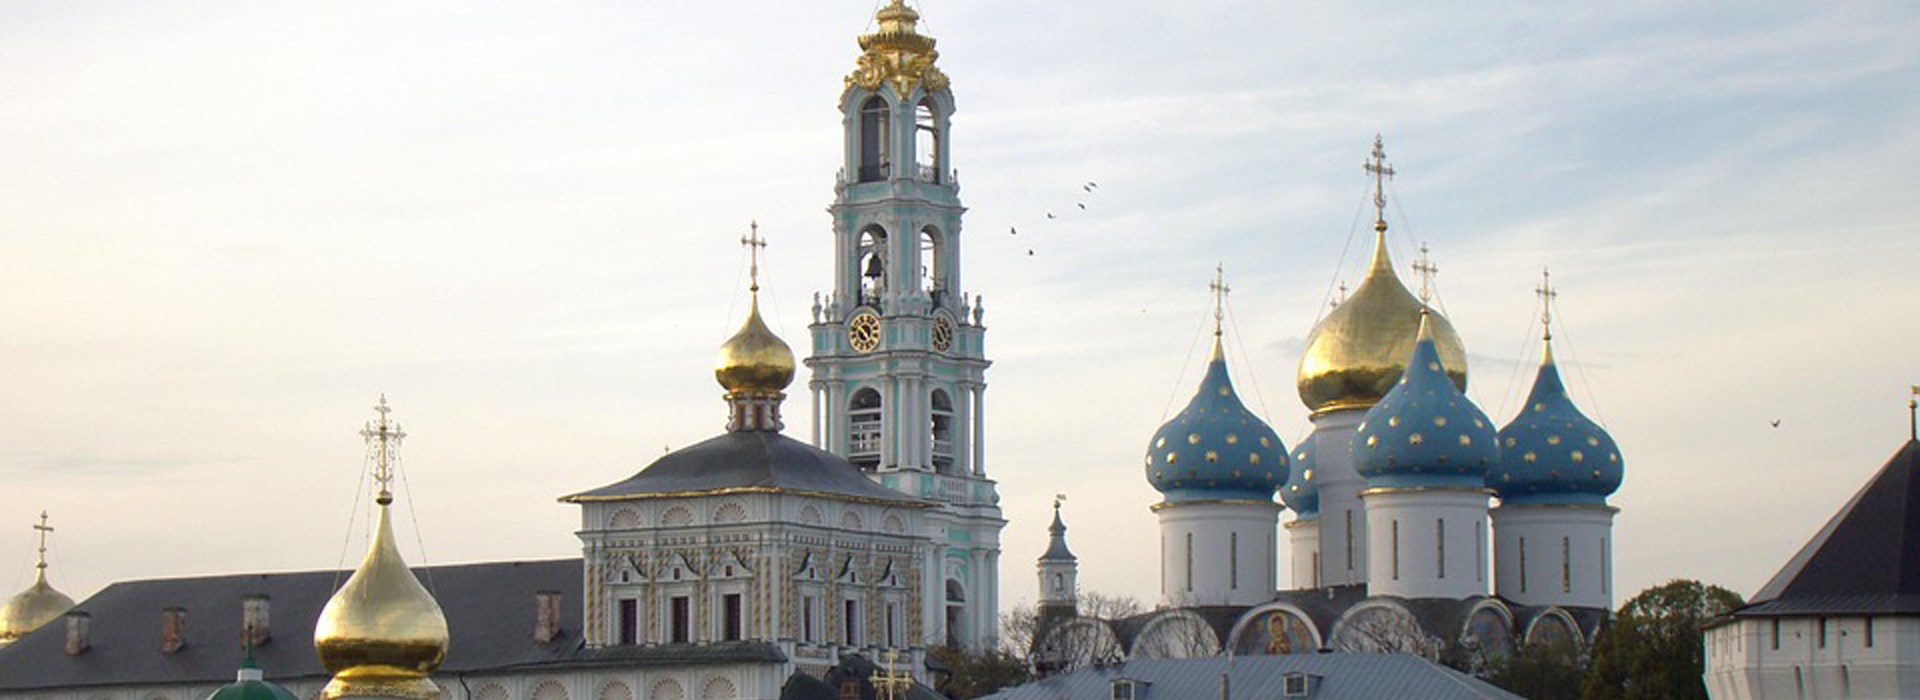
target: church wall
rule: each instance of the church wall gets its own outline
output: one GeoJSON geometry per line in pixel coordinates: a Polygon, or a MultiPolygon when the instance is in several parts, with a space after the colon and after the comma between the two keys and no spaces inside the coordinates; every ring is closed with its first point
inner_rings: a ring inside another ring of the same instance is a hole
{"type": "Polygon", "coordinates": [[[1321,586],[1335,586],[1367,582],[1368,541],[1366,508],[1357,494],[1367,486],[1353,466],[1352,439],[1357,426],[1364,416],[1364,410],[1341,410],[1311,416],[1315,428],[1308,439],[1314,440],[1316,482],[1318,486],[1320,510],[1319,551],[1321,555],[1321,586]]]}
{"type": "Polygon", "coordinates": [[[1369,594],[1417,598],[1463,598],[1484,594],[1490,589],[1486,568],[1486,518],[1488,495],[1480,490],[1430,489],[1382,489],[1362,493],[1368,516],[1370,563],[1368,590],[1369,594]]]}
{"type": "Polygon", "coordinates": [[[1767,700],[1781,698],[1903,698],[1920,696],[1920,617],[1872,617],[1872,647],[1867,646],[1867,617],[1825,617],[1744,618],[1706,631],[1705,681],[1714,700],[1767,700]]]}
{"type": "Polygon", "coordinates": [[[1312,519],[1297,519],[1284,523],[1290,555],[1290,575],[1289,588],[1296,590],[1312,589],[1320,586],[1319,569],[1321,565],[1320,546],[1320,520],[1316,517],[1312,519]]]}
{"type": "Polygon", "coordinates": [[[1162,541],[1162,603],[1169,606],[1206,605],[1256,605],[1272,600],[1275,590],[1275,561],[1278,551],[1274,545],[1279,507],[1275,503],[1245,502],[1206,502],[1163,505],[1157,509],[1162,541]]]}
{"type": "Polygon", "coordinates": [[[1604,506],[1502,506],[1492,510],[1496,590],[1500,596],[1524,605],[1552,605],[1609,609],[1613,608],[1611,530],[1614,509],[1604,506]]]}

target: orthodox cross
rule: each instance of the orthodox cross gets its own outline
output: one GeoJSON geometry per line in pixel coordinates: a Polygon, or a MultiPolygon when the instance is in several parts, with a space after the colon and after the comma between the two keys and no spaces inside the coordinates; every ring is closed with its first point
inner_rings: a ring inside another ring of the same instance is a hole
{"type": "Polygon", "coordinates": [[[903,695],[903,691],[909,688],[913,681],[911,674],[903,670],[895,670],[894,666],[899,662],[899,651],[890,649],[882,654],[880,667],[873,672],[871,680],[883,699],[895,700],[903,695]]]}
{"type": "Polygon", "coordinates": [[[1543,267],[1542,280],[1540,286],[1536,288],[1536,293],[1542,301],[1542,317],[1545,339],[1551,340],[1551,308],[1554,301],[1557,297],[1558,292],[1551,287],[1550,280],[1550,271],[1543,267]]]}
{"type": "Polygon", "coordinates": [[[1437,265],[1433,263],[1430,257],[1430,250],[1427,244],[1423,242],[1419,249],[1421,257],[1412,264],[1412,268],[1421,278],[1419,297],[1423,304],[1429,303],[1431,296],[1432,279],[1438,272],[1437,265]]]}
{"type": "Polygon", "coordinates": [[[1343,280],[1338,286],[1339,295],[1338,300],[1331,304],[1332,307],[1338,307],[1340,304],[1345,302],[1347,298],[1348,286],[1343,280]]]}
{"type": "Polygon", "coordinates": [[[1216,264],[1216,279],[1209,284],[1209,289],[1213,292],[1215,299],[1214,319],[1215,323],[1215,335],[1218,339],[1222,334],[1222,326],[1224,315],[1224,307],[1226,296],[1231,290],[1224,281],[1224,269],[1222,264],[1216,264]]]}
{"type": "Polygon", "coordinates": [[[1394,169],[1386,163],[1382,137],[1376,133],[1376,140],[1369,160],[1363,164],[1363,170],[1374,178],[1374,202],[1376,209],[1376,228],[1385,229],[1384,210],[1385,206],[1384,181],[1391,178],[1395,173],[1394,169]]]}
{"type": "Polygon", "coordinates": [[[38,533],[39,544],[38,549],[38,557],[36,568],[42,570],[46,569],[47,536],[55,529],[47,524],[49,514],[43,510],[39,517],[39,522],[32,526],[38,533]]]}
{"type": "Polygon", "coordinates": [[[751,221],[750,226],[750,235],[741,239],[740,243],[750,251],[750,291],[757,293],[758,289],[757,276],[757,264],[758,252],[766,247],[767,243],[764,239],[758,236],[757,229],[757,221],[751,221]]]}
{"type": "Polygon", "coordinates": [[[388,414],[392,411],[383,394],[374,409],[379,414],[376,422],[367,424],[360,433],[374,452],[375,462],[373,477],[379,485],[378,502],[383,506],[392,503],[390,484],[393,478],[392,463],[393,453],[406,435],[397,422],[390,422],[388,414]]]}
{"type": "Polygon", "coordinates": [[[1920,409],[1920,389],[1920,385],[1912,385],[1909,403],[1910,421],[1910,439],[1920,440],[1920,409]]]}

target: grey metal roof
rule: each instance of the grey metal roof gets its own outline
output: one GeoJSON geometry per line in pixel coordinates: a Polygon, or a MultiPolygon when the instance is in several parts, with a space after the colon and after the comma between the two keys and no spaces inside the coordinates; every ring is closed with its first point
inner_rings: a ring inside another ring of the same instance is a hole
{"type": "MultiPolygon", "coordinates": [[[[242,601],[252,595],[269,595],[271,640],[252,652],[270,681],[326,678],[314,651],[312,634],[320,610],[349,572],[313,571],[292,573],[250,574],[121,582],[110,585],[75,607],[91,615],[90,650],[75,656],[65,654],[65,620],[57,620],[0,650],[0,690],[128,684],[223,683],[231,680],[240,660],[242,601]],[[160,652],[160,615],[168,607],[186,608],[185,646],[169,656],[160,652]]],[[[599,665],[693,664],[785,659],[771,644],[739,643],[582,649],[581,636],[582,561],[573,559],[440,566],[415,569],[443,607],[453,640],[442,673],[521,668],[599,665]],[[532,638],[537,591],[560,591],[560,631],[552,643],[536,644],[532,638]]]]}
{"type": "Polygon", "coordinates": [[[1519,696],[1427,660],[1412,655],[1327,653],[1292,655],[1224,657],[1138,660],[1102,667],[1088,668],[1030,683],[986,696],[983,700],[1075,700],[1110,697],[1112,682],[1125,678],[1151,683],[1145,700],[1182,700],[1220,697],[1221,675],[1228,672],[1231,700],[1282,698],[1284,678],[1291,672],[1319,676],[1311,700],[1418,698],[1425,700],[1523,700],[1519,696]]]}
{"type": "Polygon", "coordinates": [[[703,493],[733,489],[777,490],[865,500],[932,505],[873,482],[843,458],[772,431],[744,431],[730,432],[664,455],[635,475],[617,483],[564,497],[562,501],[612,500],[703,493]]]}
{"type": "Polygon", "coordinates": [[[1039,561],[1075,561],[1076,557],[1070,551],[1065,539],[1067,528],[1062,520],[1058,503],[1056,501],[1053,520],[1049,527],[1050,539],[1048,547],[1041,557],[1039,561]]]}
{"type": "Polygon", "coordinates": [[[1737,617],[1783,615],[1852,614],[1920,614],[1920,443],[1910,439],[1743,608],[1732,613],[1737,617]]]}

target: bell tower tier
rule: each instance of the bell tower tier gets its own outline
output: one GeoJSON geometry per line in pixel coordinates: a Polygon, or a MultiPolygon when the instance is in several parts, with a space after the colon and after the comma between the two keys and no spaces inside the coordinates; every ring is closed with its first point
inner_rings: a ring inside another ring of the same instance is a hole
{"type": "Polygon", "coordinates": [[[995,483],[986,477],[984,423],[985,359],[983,313],[979,295],[969,300],[961,284],[962,207],[950,158],[949,126],[955,103],[946,77],[935,65],[934,39],[917,32],[918,12],[895,0],[876,13],[877,30],[858,39],[863,52],[839,99],[846,147],[833,201],[834,274],[830,290],[815,298],[810,326],[812,350],[805,363],[811,370],[812,438],[817,446],[843,456],[882,485],[944,505],[929,514],[928,523],[936,545],[927,566],[945,575],[930,577],[922,597],[929,644],[953,643],[980,649],[996,640],[999,538],[1003,525],[995,483]]]}

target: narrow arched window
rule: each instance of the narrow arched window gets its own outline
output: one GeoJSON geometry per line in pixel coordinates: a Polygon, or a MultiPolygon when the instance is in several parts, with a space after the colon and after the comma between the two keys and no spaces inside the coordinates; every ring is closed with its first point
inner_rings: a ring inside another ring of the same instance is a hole
{"type": "Polygon", "coordinates": [[[859,113],[859,142],[860,164],[858,170],[858,182],[871,182],[885,180],[889,175],[890,167],[888,140],[889,109],[882,98],[874,96],[864,102],[859,113]]]}
{"type": "Polygon", "coordinates": [[[948,473],[952,471],[954,463],[954,452],[952,432],[953,424],[953,408],[951,399],[944,390],[934,389],[931,393],[929,401],[930,433],[933,465],[937,473],[948,473]]]}
{"type": "Polygon", "coordinates": [[[860,468],[871,470],[878,467],[881,457],[882,431],[882,398],[878,391],[870,387],[864,387],[855,392],[849,402],[848,413],[849,462],[860,468]]]}
{"type": "Polygon", "coordinates": [[[941,134],[933,101],[931,97],[921,100],[915,111],[915,157],[917,168],[917,180],[933,183],[941,183],[945,182],[944,165],[940,154],[941,148],[941,134]]]}

